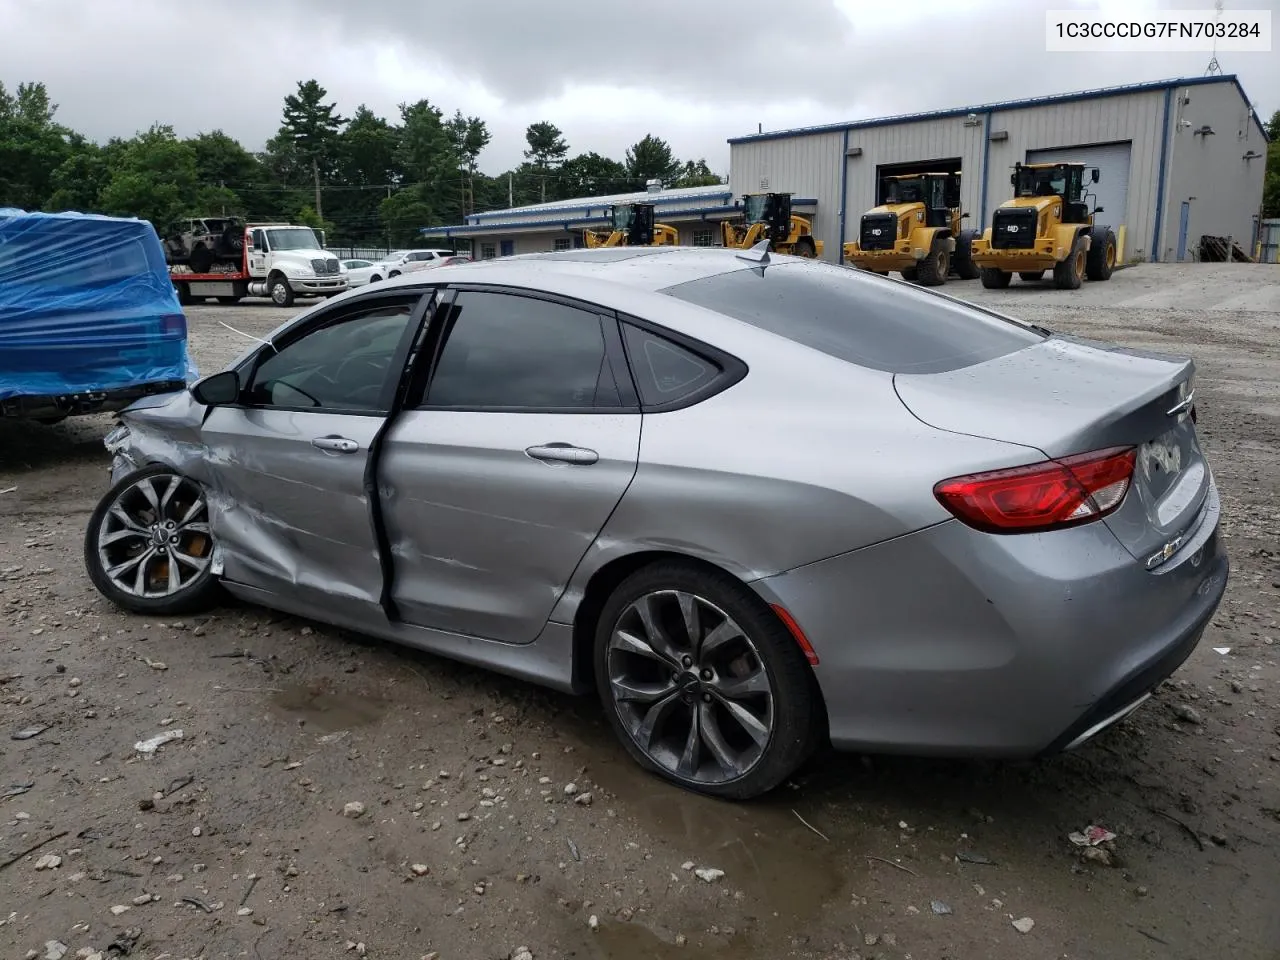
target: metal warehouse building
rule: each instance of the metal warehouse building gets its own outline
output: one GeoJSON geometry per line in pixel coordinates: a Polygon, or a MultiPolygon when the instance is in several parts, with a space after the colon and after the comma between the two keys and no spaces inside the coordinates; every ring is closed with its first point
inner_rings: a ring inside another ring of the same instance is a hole
{"type": "MultiPolygon", "coordinates": [[[[642,202],[654,204],[655,221],[677,227],[682,245],[717,246],[721,243],[720,221],[740,213],[740,204],[726,185],[719,185],[663,190],[655,183],[642,192],[559,201],[468,215],[462,225],[430,228],[422,230],[423,236],[453,242],[460,239],[470,240],[475,258],[487,259],[499,256],[569,249],[584,246],[583,231],[589,229],[609,231],[611,206],[642,202]]],[[[810,216],[818,209],[815,198],[793,197],[793,211],[810,216]]]]}
{"type": "Polygon", "coordinates": [[[994,209],[1011,195],[1010,176],[1014,162],[1078,161],[1100,169],[1100,182],[1090,187],[1103,211],[1096,218],[1116,230],[1120,261],[1186,259],[1202,235],[1234,238],[1243,248],[1252,252],[1263,190],[1267,134],[1234,75],[1209,75],[861,121],[755,134],[731,140],[730,195],[778,190],[817,200],[813,232],[825,242],[825,258],[842,261],[842,241],[856,239],[861,214],[877,204],[879,178],[892,174],[931,171],[960,173],[965,227],[985,229],[994,209]]]}

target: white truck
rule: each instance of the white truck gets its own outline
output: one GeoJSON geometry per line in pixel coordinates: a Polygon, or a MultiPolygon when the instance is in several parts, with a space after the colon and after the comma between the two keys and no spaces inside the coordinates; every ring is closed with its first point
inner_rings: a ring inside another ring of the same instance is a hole
{"type": "MultiPolygon", "coordinates": [[[[169,272],[181,304],[188,305],[213,297],[220,303],[233,304],[247,296],[268,297],[279,307],[290,307],[297,297],[330,297],[346,291],[350,285],[337,257],[323,248],[323,232],[304,226],[288,224],[244,224],[242,244],[221,242],[219,255],[204,255],[198,226],[186,236],[192,248],[186,256],[169,256],[169,272]]],[[[228,227],[221,225],[217,235],[225,237],[228,227]]]]}

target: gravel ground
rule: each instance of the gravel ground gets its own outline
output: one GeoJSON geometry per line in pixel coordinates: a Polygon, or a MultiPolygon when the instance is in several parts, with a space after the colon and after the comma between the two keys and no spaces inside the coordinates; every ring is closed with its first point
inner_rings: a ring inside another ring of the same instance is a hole
{"type": "MultiPolygon", "coordinates": [[[[4,957],[115,956],[162,958],[661,958],[668,957],[927,958],[1280,958],[1280,703],[1277,667],[1280,601],[1280,268],[1248,265],[1141,265],[1075,292],[1016,285],[1002,292],[954,281],[945,290],[1072,333],[1194,355],[1199,365],[1200,429],[1222,489],[1233,578],[1217,618],[1189,662],[1139,713],[1073,755],[1033,764],[966,763],[824,755],[767,801],[733,806],[686,794],[639,773],[609,734],[597,705],[249,606],[227,606],[206,619],[154,622],[116,612],[89,586],[80,555],[84,522],[107,484],[103,416],[55,425],[0,424],[0,952],[4,957]],[[1084,852],[1066,836],[1094,823],[1118,836],[1084,852]],[[134,742],[180,730],[182,736],[144,755],[134,742]]],[[[190,307],[192,348],[204,373],[238,355],[246,344],[216,321],[260,335],[291,315],[265,304],[190,307]]]]}

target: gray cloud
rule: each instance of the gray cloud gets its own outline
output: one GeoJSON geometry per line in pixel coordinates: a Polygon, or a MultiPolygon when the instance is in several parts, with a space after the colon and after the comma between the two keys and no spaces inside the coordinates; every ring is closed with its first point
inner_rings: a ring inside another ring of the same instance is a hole
{"type": "MultiPolygon", "coordinates": [[[[544,118],[562,127],[574,151],[593,150],[616,156],[648,131],[666,137],[681,157],[706,157],[715,169],[727,170],[726,138],[756,130],[846,120],[1202,73],[1209,54],[1045,54],[1044,10],[1096,4],[1087,0],[914,0],[910,4],[844,0],[844,10],[829,2],[643,0],[490,0],[482,5],[434,0],[389,0],[361,6],[345,0],[220,0],[216,10],[161,0],[0,0],[0,79],[11,87],[21,80],[44,79],[60,106],[60,119],[96,138],[128,134],[156,122],[172,123],[182,135],[220,127],[257,149],[279,125],[281,101],[299,79],[317,77],[347,114],[361,103],[392,117],[398,102],[426,97],[450,114],[455,108],[485,117],[494,136],[481,165],[492,173],[519,162],[525,125],[544,118]]],[[[1222,54],[1223,69],[1237,73],[1265,116],[1280,105],[1280,58],[1274,54],[1222,54]]],[[[1205,0],[1178,0],[1159,7],[1206,8],[1205,0]]]]}

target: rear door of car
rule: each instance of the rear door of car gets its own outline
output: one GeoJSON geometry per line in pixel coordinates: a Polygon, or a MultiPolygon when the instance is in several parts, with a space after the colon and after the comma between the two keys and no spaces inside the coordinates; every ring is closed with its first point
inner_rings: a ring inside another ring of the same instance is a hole
{"type": "Polygon", "coordinates": [[[394,566],[391,595],[401,619],[415,625],[513,643],[534,641],[582,558],[630,484],[637,467],[641,418],[614,317],[592,306],[508,289],[457,287],[436,314],[428,382],[410,388],[407,407],[387,430],[379,463],[382,511],[394,566]]]}
{"type": "Polygon", "coordinates": [[[370,447],[384,425],[413,340],[430,297],[419,292],[365,296],[321,311],[303,326],[288,332],[241,368],[242,394],[238,404],[212,408],[202,429],[213,476],[210,493],[212,528],[224,556],[224,576],[229,580],[299,599],[316,609],[340,617],[383,616],[379,603],[383,580],[366,483],[370,447]]]}

